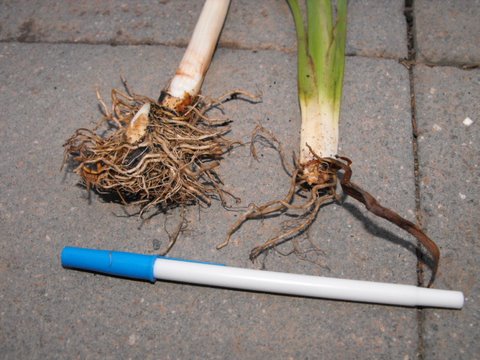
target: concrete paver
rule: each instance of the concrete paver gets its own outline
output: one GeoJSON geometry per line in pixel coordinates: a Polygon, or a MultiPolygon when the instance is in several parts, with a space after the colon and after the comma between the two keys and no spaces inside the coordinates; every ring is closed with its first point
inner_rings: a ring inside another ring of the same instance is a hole
{"type": "Polygon", "coordinates": [[[473,359],[479,355],[478,333],[480,314],[478,305],[480,290],[478,283],[478,274],[480,270],[478,242],[480,231],[480,223],[478,215],[479,201],[478,191],[479,189],[480,127],[478,95],[480,91],[480,71],[476,70],[467,71],[448,67],[431,68],[419,65],[415,70],[416,101],[419,135],[419,152],[421,197],[425,226],[441,247],[443,257],[437,282],[437,287],[457,289],[463,291],[467,299],[465,308],[461,311],[426,310],[425,331],[426,358],[439,359],[473,359]]]}
{"type": "Polygon", "coordinates": [[[389,58],[398,59],[407,57],[407,48],[406,25],[404,13],[405,2],[402,0],[357,0],[353,1],[349,1],[348,8],[349,13],[348,18],[347,53],[363,56],[389,58]]]}
{"type": "Polygon", "coordinates": [[[423,61],[441,64],[480,64],[480,47],[478,46],[480,39],[480,23],[478,20],[480,16],[480,0],[474,0],[438,1],[432,0],[415,0],[415,18],[417,49],[418,59],[423,61]]]}

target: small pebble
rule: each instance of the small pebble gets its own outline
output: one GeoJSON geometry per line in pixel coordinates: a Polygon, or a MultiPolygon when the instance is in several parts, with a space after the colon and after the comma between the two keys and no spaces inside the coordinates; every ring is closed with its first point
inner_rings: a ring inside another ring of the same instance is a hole
{"type": "Polygon", "coordinates": [[[136,342],[137,339],[135,334],[131,334],[129,337],[128,342],[129,345],[133,346],[136,342]]]}
{"type": "Polygon", "coordinates": [[[473,124],[473,120],[471,118],[467,117],[463,120],[463,124],[468,127],[469,126],[473,124]]]}

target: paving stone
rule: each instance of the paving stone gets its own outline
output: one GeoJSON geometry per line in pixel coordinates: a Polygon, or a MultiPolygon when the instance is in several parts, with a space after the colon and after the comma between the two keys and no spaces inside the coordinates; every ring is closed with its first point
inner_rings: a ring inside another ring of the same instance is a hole
{"type": "Polygon", "coordinates": [[[480,315],[479,304],[480,289],[478,284],[479,262],[479,245],[480,223],[478,215],[479,204],[480,112],[478,97],[480,90],[480,70],[465,71],[450,67],[434,67],[416,66],[415,73],[416,105],[417,110],[421,198],[425,227],[441,248],[442,256],[436,287],[463,291],[466,297],[465,307],[460,311],[436,310],[425,310],[425,359],[472,359],[477,357],[480,352],[478,333],[480,315]]]}
{"type": "MultiPolygon", "coordinates": [[[[119,75],[124,74],[134,91],[155,97],[174,71],[182,53],[181,48],[158,46],[128,46],[25,44],[2,43],[0,47],[0,95],[3,106],[0,115],[0,151],[4,159],[0,164],[0,235],[0,268],[1,274],[0,350],[5,358],[128,358],[153,357],[161,351],[162,358],[315,358],[322,354],[322,358],[415,358],[417,349],[416,309],[319,300],[160,282],[154,285],[62,269],[59,262],[60,250],[67,245],[154,253],[158,243],[165,244],[164,225],[173,226],[179,214],[159,215],[143,223],[136,216],[126,217],[120,206],[93,195],[90,202],[72,174],[59,172],[62,156],[62,142],[78,127],[92,126],[99,117],[94,89],[108,95],[110,88],[120,86],[119,75]]],[[[239,213],[226,211],[216,202],[209,208],[191,207],[187,211],[188,227],[172,251],[172,256],[227,263],[236,266],[321,275],[401,282],[415,284],[415,257],[411,239],[384,222],[370,217],[361,207],[348,200],[345,206],[330,205],[324,209],[309,234],[310,240],[324,251],[315,255],[314,263],[273,252],[253,265],[248,259],[249,250],[272,233],[284,219],[254,222],[243,226],[229,246],[220,251],[215,248],[239,213]]],[[[354,160],[355,179],[387,204],[409,218],[414,219],[414,198],[407,70],[394,61],[359,58],[348,58],[341,149],[354,160]]],[[[263,93],[262,104],[234,101],[225,104],[225,111],[234,121],[231,137],[247,140],[257,122],[273,129],[289,153],[298,147],[299,111],[296,101],[296,55],[270,51],[221,50],[216,54],[205,83],[204,92],[216,96],[235,87],[263,93]]],[[[228,187],[243,199],[242,205],[281,196],[289,186],[274,149],[260,146],[261,161],[252,161],[247,147],[238,147],[222,163],[220,174],[228,187]]],[[[303,237],[298,245],[309,245],[303,237]]]]}
{"type": "Polygon", "coordinates": [[[404,14],[404,0],[355,0],[349,2],[348,8],[349,14],[348,23],[347,46],[347,52],[353,54],[364,56],[389,58],[398,59],[407,57],[408,53],[407,46],[407,41],[406,22],[404,14]]]}
{"type": "MultiPolygon", "coordinates": [[[[199,0],[155,1],[111,1],[107,2],[89,1],[75,2],[43,1],[33,6],[29,0],[5,1],[0,4],[0,39],[5,41],[38,42],[71,42],[97,44],[169,44],[179,46],[186,46],[194,27],[203,2],[199,0]]],[[[296,48],[295,31],[287,1],[270,0],[259,2],[248,0],[232,1],[227,21],[221,37],[221,46],[239,48],[272,49],[294,52],[296,48]]],[[[356,0],[349,3],[349,25],[347,51],[353,54],[398,58],[405,57],[407,53],[406,34],[402,0],[356,0]]]]}
{"type": "Polygon", "coordinates": [[[417,0],[414,2],[415,14],[416,38],[417,52],[419,60],[429,62],[440,64],[480,64],[480,49],[479,45],[480,27],[480,0],[474,0],[439,1],[431,0],[417,0]]]}

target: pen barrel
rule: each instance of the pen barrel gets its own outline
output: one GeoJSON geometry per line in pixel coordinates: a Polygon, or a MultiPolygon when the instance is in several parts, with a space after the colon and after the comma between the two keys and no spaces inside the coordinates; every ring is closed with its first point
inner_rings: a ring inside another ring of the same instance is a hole
{"type": "Polygon", "coordinates": [[[158,279],[213,286],[285,294],[321,298],[374,303],[407,306],[418,306],[452,308],[459,309],[463,307],[464,297],[462,292],[426,288],[408,285],[341,279],[258,270],[231,267],[179,261],[165,258],[160,258],[155,261],[154,268],[154,276],[158,279]]]}
{"type": "Polygon", "coordinates": [[[154,282],[156,278],[165,280],[238,289],[331,299],[406,306],[438,307],[460,309],[464,304],[464,297],[462,292],[426,288],[408,285],[341,279],[249,269],[230,267],[216,264],[130,253],[106,250],[99,250],[69,247],[64,247],[61,256],[61,260],[64,267],[154,282]]]}

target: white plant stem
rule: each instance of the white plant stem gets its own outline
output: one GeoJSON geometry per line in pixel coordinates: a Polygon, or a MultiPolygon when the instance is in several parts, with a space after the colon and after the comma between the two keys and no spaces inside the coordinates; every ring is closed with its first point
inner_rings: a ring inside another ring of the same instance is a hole
{"type": "Polygon", "coordinates": [[[179,66],[166,92],[174,98],[184,99],[190,97],[196,96],[199,92],[210,63],[222,28],[228,11],[230,0],[206,0],[190,41],[179,66]]]}
{"type": "Polygon", "coordinates": [[[338,151],[338,140],[339,136],[338,119],[333,108],[334,104],[330,101],[323,101],[317,97],[315,97],[305,100],[300,98],[301,107],[302,123],[301,130],[300,163],[305,164],[309,161],[315,159],[309,147],[320,157],[334,157],[338,151]]]}

